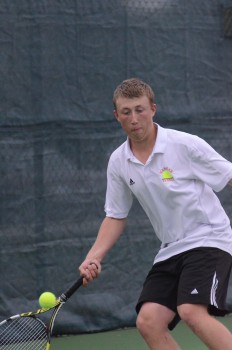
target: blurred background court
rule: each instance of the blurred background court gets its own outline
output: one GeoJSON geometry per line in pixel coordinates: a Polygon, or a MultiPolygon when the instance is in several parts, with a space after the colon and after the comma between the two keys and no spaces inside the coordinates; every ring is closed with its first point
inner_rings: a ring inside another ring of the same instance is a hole
{"type": "MultiPolygon", "coordinates": [[[[136,76],[148,82],[155,89],[157,108],[156,121],[163,126],[189,132],[202,137],[227,159],[232,159],[232,0],[51,0],[47,1],[27,0],[15,1],[0,0],[0,78],[0,321],[13,314],[38,308],[37,300],[42,291],[49,290],[58,295],[77,278],[79,266],[95,239],[99,225],[104,216],[104,204],[106,184],[106,168],[110,153],[126,139],[113,115],[112,96],[115,87],[124,79],[136,76]]],[[[68,336],[66,341],[104,343],[113,349],[109,331],[135,326],[135,305],[144,279],[160,244],[143,212],[135,201],[125,233],[105,259],[101,277],[86,289],[81,288],[64,307],[58,320],[55,334],[66,335],[95,333],[86,338],[82,335],[73,338],[68,336]]],[[[136,348],[137,344],[143,348],[140,338],[131,329],[112,333],[116,343],[135,341],[133,346],[118,345],[118,349],[136,348]]],[[[231,220],[232,217],[232,193],[225,188],[218,196],[231,220]]],[[[58,348],[65,338],[56,339],[58,348]]],[[[180,334],[178,329],[175,335],[186,340],[180,334]]],[[[232,299],[232,284],[228,296],[232,299]]],[[[98,346],[86,345],[89,350],[98,346]]]]}
{"type": "MultiPolygon", "coordinates": [[[[109,349],[114,350],[126,350],[130,349],[137,350],[144,350],[148,349],[148,348],[136,329],[131,327],[130,329],[126,329],[106,332],[94,334],[65,337],[57,338],[53,341],[52,345],[52,349],[57,350],[73,350],[77,349],[100,350],[105,350],[109,349]]],[[[203,345],[195,335],[181,322],[177,327],[172,333],[175,338],[182,349],[193,350],[204,350],[209,349],[204,345],[203,345]]],[[[232,320],[231,316],[221,320],[232,332],[232,320]]]]}

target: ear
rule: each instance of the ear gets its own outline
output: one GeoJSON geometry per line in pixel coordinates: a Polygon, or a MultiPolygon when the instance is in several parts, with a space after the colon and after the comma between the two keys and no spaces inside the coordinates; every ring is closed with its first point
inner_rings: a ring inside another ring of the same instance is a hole
{"type": "Polygon", "coordinates": [[[156,104],[152,104],[151,108],[152,107],[153,114],[154,112],[153,117],[154,117],[156,113],[156,104]]]}
{"type": "Polygon", "coordinates": [[[114,111],[114,115],[117,120],[118,121],[119,121],[118,118],[118,114],[116,108],[114,111]]]}

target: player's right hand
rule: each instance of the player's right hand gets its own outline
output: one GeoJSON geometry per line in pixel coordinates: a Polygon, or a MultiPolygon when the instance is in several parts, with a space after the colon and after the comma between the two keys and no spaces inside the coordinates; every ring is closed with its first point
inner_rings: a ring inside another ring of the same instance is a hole
{"type": "Polygon", "coordinates": [[[101,263],[96,259],[86,259],[79,267],[80,274],[83,278],[83,286],[87,286],[89,282],[93,281],[94,279],[98,277],[101,272],[101,263]]]}

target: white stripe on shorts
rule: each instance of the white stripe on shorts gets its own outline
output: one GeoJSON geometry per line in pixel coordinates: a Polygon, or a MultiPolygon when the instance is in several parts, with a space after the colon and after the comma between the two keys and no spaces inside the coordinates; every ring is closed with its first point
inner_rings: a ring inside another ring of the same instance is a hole
{"type": "Polygon", "coordinates": [[[211,292],[210,299],[211,305],[213,305],[218,308],[218,305],[216,301],[216,293],[218,285],[218,280],[216,275],[216,271],[213,278],[212,288],[211,286],[211,292]]]}

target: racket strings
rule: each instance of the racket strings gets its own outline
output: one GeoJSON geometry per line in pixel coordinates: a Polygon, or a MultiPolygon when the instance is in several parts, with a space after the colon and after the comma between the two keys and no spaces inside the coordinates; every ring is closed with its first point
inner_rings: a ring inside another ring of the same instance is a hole
{"type": "Polygon", "coordinates": [[[47,341],[47,330],[45,325],[38,319],[34,317],[19,317],[13,320],[9,320],[0,327],[0,350],[29,350],[31,349],[36,350],[45,349],[47,341]]]}

